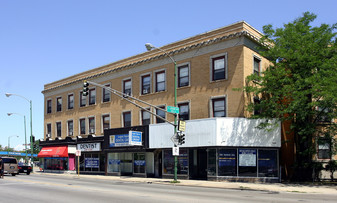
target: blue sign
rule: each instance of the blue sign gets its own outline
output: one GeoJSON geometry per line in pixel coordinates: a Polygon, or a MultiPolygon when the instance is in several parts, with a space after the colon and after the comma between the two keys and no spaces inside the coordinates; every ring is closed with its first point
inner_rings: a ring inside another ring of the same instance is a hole
{"type": "Polygon", "coordinates": [[[99,158],[85,158],[85,168],[99,168],[99,158]]]}
{"type": "Polygon", "coordinates": [[[234,149],[227,149],[222,150],[219,150],[219,164],[220,168],[222,166],[236,166],[236,150],[234,149]]]}
{"type": "Polygon", "coordinates": [[[129,134],[121,134],[119,135],[110,135],[110,145],[108,146],[112,147],[129,146],[129,134]]]}
{"type": "Polygon", "coordinates": [[[134,131],[129,131],[130,141],[129,145],[130,144],[131,145],[142,145],[142,132],[134,131]]]}
{"type": "Polygon", "coordinates": [[[145,160],[134,160],[134,165],[137,166],[145,166],[146,162],[145,160]]]}
{"type": "MultiPolygon", "coordinates": [[[[9,152],[9,153],[6,151],[0,151],[0,155],[5,155],[18,156],[22,156],[22,157],[26,156],[26,154],[26,153],[16,152],[9,152]]],[[[27,154],[28,157],[31,157],[31,155],[32,154],[28,153],[27,154]]],[[[37,154],[33,154],[33,157],[37,157],[37,154]]]]}
{"type": "Polygon", "coordinates": [[[114,159],[109,159],[109,162],[108,160],[109,165],[120,165],[120,160],[114,159]]]}

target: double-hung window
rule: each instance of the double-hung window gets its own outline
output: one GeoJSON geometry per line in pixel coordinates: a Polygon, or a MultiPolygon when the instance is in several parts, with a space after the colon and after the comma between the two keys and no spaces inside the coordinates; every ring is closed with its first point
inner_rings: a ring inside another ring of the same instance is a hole
{"type": "Polygon", "coordinates": [[[226,55],[221,55],[223,56],[213,57],[212,60],[212,81],[220,80],[225,79],[226,79],[227,74],[226,72],[227,66],[227,62],[226,55]]]}
{"type": "Polygon", "coordinates": [[[89,124],[89,134],[94,134],[95,132],[95,117],[90,117],[88,118],[89,124]]]}
{"type": "Polygon", "coordinates": [[[62,97],[59,97],[56,99],[57,103],[57,109],[56,107],[57,111],[58,112],[62,111],[62,97]]]}
{"type": "Polygon", "coordinates": [[[178,104],[179,110],[179,119],[182,120],[189,120],[190,118],[189,119],[190,115],[189,108],[189,103],[180,103],[182,104],[178,104]]]}
{"type": "Polygon", "coordinates": [[[148,112],[144,110],[142,110],[141,113],[142,121],[142,125],[149,125],[150,124],[150,120],[151,114],[148,112]]]}
{"type": "Polygon", "coordinates": [[[73,94],[69,94],[68,97],[68,109],[73,109],[74,107],[74,95],[73,94]]]}
{"type": "Polygon", "coordinates": [[[81,91],[80,94],[80,107],[82,107],[86,106],[86,96],[83,96],[83,91],[81,91]]]}
{"type": "Polygon", "coordinates": [[[68,131],[68,136],[73,136],[73,120],[69,120],[67,123],[68,131]]]}
{"type": "Polygon", "coordinates": [[[56,126],[57,134],[56,132],[57,137],[61,137],[61,122],[56,122],[56,126]]]}
{"type": "MultiPolygon", "coordinates": [[[[164,106],[159,108],[162,108],[160,109],[156,109],[156,114],[161,117],[165,119],[166,119],[166,112],[164,111],[165,107],[164,106]],[[161,110],[162,109],[164,110],[161,110]]],[[[158,117],[156,117],[156,123],[163,123],[166,122],[158,117]]]]}
{"type": "Polygon", "coordinates": [[[53,100],[49,99],[47,101],[47,114],[51,113],[52,111],[52,101],[53,100]]]}
{"type": "Polygon", "coordinates": [[[123,112],[123,127],[131,127],[131,112],[123,112]]]}
{"type": "Polygon", "coordinates": [[[103,130],[111,128],[110,127],[110,115],[104,115],[102,116],[103,126],[103,130]]]}
{"type": "Polygon", "coordinates": [[[126,79],[128,80],[124,80],[123,83],[123,93],[127,95],[131,96],[132,90],[132,84],[131,79],[126,79]]]}
{"type": "Polygon", "coordinates": [[[329,159],[330,157],[330,148],[331,144],[329,139],[325,138],[324,139],[323,137],[318,139],[318,158],[321,159],[329,159]]]}
{"type": "Polygon", "coordinates": [[[46,138],[51,138],[51,131],[52,133],[51,128],[52,127],[50,123],[48,123],[47,126],[47,131],[46,138]]]}
{"type": "MultiPolygon", "coordinates": [[[[104,88],[101,89],[103,89],[102,92],[103,98],[103,102],[109,102],[110,101],[111,93],[110,91],[104,88]]],[[[109,87],[110,87],[110,84],[107,84],[104,86],[109,87]]]]}
{"type": "Polygon", "coordinates": [[[260,69],[261,71],[260,66],[261,60],[259,58],[255,57],[254,56],[254,61],[253,74],[257,75],[258,77],[260,74],[260,69]]]}
{"type": "Polygon", "coordinates": [[[165,71],[159,71],[161,72],[157,72],[156,75],[156,92],[164,91],[166,90],[165,83],[166,83],[165,78],[165,71]]]}
{"type": "Polygon", "coordinates": [[[151,81],[151,75],[145,75],[141,77],[141,94],[143,95],[148,94],[150,93],[151,81]]]}
{"type": "Polygon", "coordinates": [[[86,134],[86,133],[85,118],[83,118],[79,120],[80,128],[80,134],[82,135],[86,134]]]}
{"type": "Polygon", "coordinates": [[[89,105],[92,105],[96,103],[96,89],[94,88],[90,89],[89,90],[89,105]]]}
{"type": "Polygon", "coordinates": [[[185,65],[179,66],[178,69],[178,87],[180,87],[189,86],[190,79],[189,78],[189,65],[187,64],[185,65]]]}
{"type": "Polygon", "coordinates": [[[213,113],[213,117],[226,117],[226,99],[225,97],[223,98],[212,99],[212,105],[213,113]]]}

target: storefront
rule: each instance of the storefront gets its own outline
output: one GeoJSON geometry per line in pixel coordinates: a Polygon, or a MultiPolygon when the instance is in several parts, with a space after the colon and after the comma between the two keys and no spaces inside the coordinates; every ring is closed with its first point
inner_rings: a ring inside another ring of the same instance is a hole
{"type": "Polygon", "coordinates": [[[107,161],[107,167],[106,174],[111,175],[124,176],[122,175],[145,177],[154,176],[154,155],[153,150],[148,150],[148,126],[133,126],[135,127],[122,128],[105,130],[104,145],[104,152],[106,153],[107,161]]]}
{"type": "MultiPolygon", "coordinates": [[[[280,135],[280,130],[277,123],[273,130],[266,131],[256,128],[261,121],[242,118],[213,118],[207,119],[186,121],[185,144],[179,147],[179,153],[177,167],[177,172],[178,178],[184,179],[231,180],[242,180],[253,181],[257,180],[264,181],[279,181],[279,161],[280,135]]],[[[162,177],[167,178],[172,178],[174,174],[174,157],[172,153],[173,142],[171,140],[173,130],[172,126],[165,124],[155,124],[150,126],[150,148],[162,149],[162,166],[158,166],[159,170],[162,168],[162,177]]]]}
{"type": "Polygon", "coordinates": [[[66,138],[68,139],[60,140],[49,140],[40,142],[40,146],[42,146],[42,148],[38,155],[38,158],[41,158],[42,163],[41,165],[45,172],[64,172],[66,171],[75,172],[75,156],[76,148],[75,141],[70,138],[66,138]]]}
{"type": "Polygon", "coordinates": [[[78,138],[77,141],[77,150],[81,151],[81,156],[79,157],[80,163],[80,173],[83,174],[105,174],[105,155],[102,151],[102,146],[101,148],[104,138],[104,136],[94,137],[90,135],[86,138],[78,138]]]}

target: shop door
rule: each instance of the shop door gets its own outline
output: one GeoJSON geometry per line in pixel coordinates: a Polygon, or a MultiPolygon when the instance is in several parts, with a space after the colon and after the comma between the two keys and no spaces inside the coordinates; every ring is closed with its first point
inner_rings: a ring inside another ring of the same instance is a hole
{"type": "Polygon", "coordinates": [[[189,175],[190,179],[206,180],[207,178],[207,153],[206,149],[193,149],[189,150],[189,175]]]}

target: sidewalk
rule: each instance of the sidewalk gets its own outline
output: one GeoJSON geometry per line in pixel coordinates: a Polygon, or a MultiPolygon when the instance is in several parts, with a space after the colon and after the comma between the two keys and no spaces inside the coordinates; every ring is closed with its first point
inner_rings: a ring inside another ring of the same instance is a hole
{"type": "Polygon", "coordinates": [[[99,179],[117,181],[134,182],[138,182],[152,184],[166,184],[178,186],[206,187],[211,188],[235,189],[242,190],[251,190],[273,192],[290,192],[299,193],[322,194],[328,194],[337,195],[337,186],[313,185],[295,184],[273,183],[254,183],[232,182],[218,182],[212,181],[190,180],[179,180],[180,183],[170,183],[173,179],[149,178],[144,178],[125,176],[114,176],[92,175],[87,175],[67,174],[47,173],[34,170],[34,174],[41,175],[67,176],[71,176],[75,178],[80,178],[99,179]]]}

